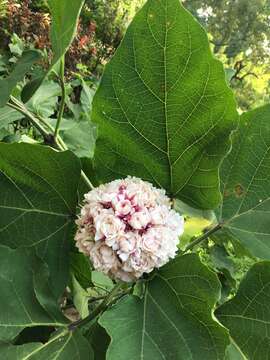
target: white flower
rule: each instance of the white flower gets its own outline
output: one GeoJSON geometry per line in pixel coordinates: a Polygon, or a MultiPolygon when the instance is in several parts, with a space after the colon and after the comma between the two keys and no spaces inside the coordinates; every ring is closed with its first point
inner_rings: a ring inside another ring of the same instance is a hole
{"type": "Polygon", "coordinates": [[[96,231],[95,236],[95,240],[105,239],[107,241],[115,239],[119,233],[119,232],[124,230],[124,225],[118,217],[108,211],[105,210],[99,214],[94,220],[95,227],[96,231]]]}
{"type": "Polygon", "coordinates": [[[179,235],[179,236],[183,234],[184,230],[184,218],[181,216],[176,212],[171,210],[168,215],[167,220],[167,225],[172,229],[176,231],[179,235]]]}
{"type": "Polygon", "coordinates": [[[93,244],[92,248],[90,252],[90,258],[92,262],[94,267],[99,271],[106,273],[117,270],[118,266],[118,262],[119,262],[114,252],[110,247],[106,245],[101,241],[98,242],[93,244]]]}
{"type": "Polygon", "coordinates": [[[144,210],[137,211],[133,213],[129,221],[129,223],[134,229],[139,230],[145,228],[150,222],[151,218],[148,210],[146,209],[142,209],[144,210]]]}
{"type": "Polygon", "coordinates": [[[135,211],[134,210],[132,203],[130,201],[130,200],[125,199],[121,200],[115,199],[114,200],[112,203],[114,207],[115,211],[115,214],[121,217],[123,217],[135,211]]]}
{"type": "Polygon", "coordinates": [[[151,209],[150,210],[151,223],[155,225],[164,225],[166,224],[169,212],[168,211],[168,207],[164,205],[160,206],[157,206],[151,209]]]}
{"type": "Polygon", "coordinates": [[[94,268],[107,274],[113,278],[128,282],[134,281],[143,275],[163,265],[176,255],[179,236],[183,233],[184,219],[171,208],[171,203],[164,190],[157,189],[151,184],[134,177],[130,177],[120,180],[116,180],[96,188],[85,195],[84,205],[76,222],[78,229],[75,237],[76,245],[81,252],[90,257],[94,268]]]}
{"type": "Polygon", "coordinates": [[[163,235],[159,230],[159,229],[152,227],[142,236],[142,248],[143,250],[151,253],[156,254],[157,252],[160,248],[162,244],[163,239],[160,237],[163,235]]]}

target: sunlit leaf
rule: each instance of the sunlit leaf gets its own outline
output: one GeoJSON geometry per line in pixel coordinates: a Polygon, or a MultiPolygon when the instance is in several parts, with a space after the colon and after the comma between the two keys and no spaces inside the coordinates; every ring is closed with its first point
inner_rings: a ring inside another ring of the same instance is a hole
{"type": "Polygon", "coordinates": [[[145,6],[136,15],[115,55],[105,69],[101,83],[94,98],[92,118],[98,125],[98,137],[95,154],[95,167],[101,180],[106,181],[128,175],[134,175],[150,181],[160,187],[165,188],[170,196],[178,198],[195,207],[206,209],[214,209],[220,201],[218,169],[221,161],[229,149],[230,145],[229,135],[236,125],[238,116],[233,96],[226,83],[224,71],[221,63],[213,58],[205,31],[183,7],[178,0],[148,0],[145,6]]]}

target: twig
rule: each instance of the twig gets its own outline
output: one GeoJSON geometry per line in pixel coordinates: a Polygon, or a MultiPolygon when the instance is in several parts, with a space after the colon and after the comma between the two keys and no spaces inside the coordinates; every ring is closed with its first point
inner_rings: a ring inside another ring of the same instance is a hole
{"type": "MultiPolygon", "coordinates": [[[[12,102],[8,102],[7,105],[21,113],[29,119],[32,124],[40,133],[44,139],[45,143],[50,145],[55,148],[61,151],[65,151],[69,149],[63,140],[59,135],[55,138],[53,134],[49,132],[54,130],[53,128],[46,120],[39,116],[34,116],[19,100],[12,96],[10,98],[12,102]],[[47,129],[44,127],[46,125],[47,129]]],[[[90,189],[94,189],[94,186],[83,170],[81,170],[81,178],[90,189]]]]}
{"type": "Polygon", "coordinates": [[[52,136],[51,135],[37,120],[25,107],[15,104],[15,103],[12,96],[12,99],[13,103],[9,102],[6,105],[15,110],[16,110],[26,116],[32,124],[40,133],[44,139],[45,142],[51,144],[52,140],[52,136]]]}
{"type": "Polygon", "coordinates": [[[77,327],[82,326],[90,322],[91,321],[106,309],[107,307],[117,294],[122,285],[121,283],[118,283],[104,299],[101,304],[96,307],[87,317],[74,322],[69,325],[68,328],[70,331],[74,331],[77,327]]]}
{"type": "Polygon", "coordinates": [[[200,236],[189,244],[187,246],[184,251],[185,252],[192,249],[192,248],[208,238],[208,237],[222,228],[222,225],[220,224],[218,224],[213,227],[200,236]]]}
{"type": "Polygon", "coordinates": [[[58,114],[57,120],[54,132],[54,138],[56,139],[58,135],[59,129],[63,115],[65,106],[66,96],[66,92],[64,78],[65,61],[65,57],[64,54],[60,61],[60,72],[59,81],[61,88],[62,93],[59,111],[58,114]]]}

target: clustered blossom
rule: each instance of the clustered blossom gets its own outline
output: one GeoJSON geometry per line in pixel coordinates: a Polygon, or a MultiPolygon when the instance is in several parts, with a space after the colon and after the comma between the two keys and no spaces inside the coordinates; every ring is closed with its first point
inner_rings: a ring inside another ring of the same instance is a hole
{"type": "Polygon", "coordinates": [[[151,184],[133,176],[128,178],[114,181],[96,188],[84,196],[84,205],[77,221],[78,229],[75,237],[76,245],[82,253],[89,256],[95,269],[104,272],[113,278],[128,282],[133,281],[142,276],[142,274],[151,272],[154,268],[158,268],[168,262],[170,258],[175,258],[179,237],[183,232],[184,222],[183,218],[171,208],[170,200],[165,194],[164,190],[157,189],[151,184]]]}

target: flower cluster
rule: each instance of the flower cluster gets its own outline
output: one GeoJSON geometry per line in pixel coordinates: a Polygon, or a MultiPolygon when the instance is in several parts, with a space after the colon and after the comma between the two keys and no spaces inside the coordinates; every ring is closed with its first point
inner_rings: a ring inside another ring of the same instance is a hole
{"type": "Polygon", "coordinates": [[[75,237],[76,245],[80,251],[89,256],[96,270],[104,272],[113,278],[128,282],[133,281],[142,276],[143,273],[149,273],[155,268],[159,268],[175,256],[180,236],[183,232],[184,222],[183,218],[171,208],[170,201],[163,190],[157,189],[149,183],[134,177],[129,177],[125,179],[113,181],[107,184],[99,186],[85,195],[84,205],[77,221],[78,229],[75,237]]]}

